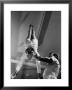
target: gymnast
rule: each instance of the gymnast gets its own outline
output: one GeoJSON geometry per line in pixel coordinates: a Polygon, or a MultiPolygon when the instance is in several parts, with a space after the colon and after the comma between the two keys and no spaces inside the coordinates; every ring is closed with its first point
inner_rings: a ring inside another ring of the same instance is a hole
{"type": "Polygon", "coordinates": [[[29,28],[28,36],[27,36],[24,47],[25,47],[25,50],[22,56],[20,61],[17,65],[15,73],[11,76],[11,78],[15,78],[16,77],[18,73],[21,69],[23,65],[23,64],[26,60],[27,59],[29,58],[29,60],[32,59],[33,56],[36,60],[36,64],[37,68],[38,78],[43,79],[57,79],[57,77],[59,73],[60,65],[58,59],[58,55],[54,53],[50,53],[49,56],[50,57],[44,57],[40,56],[40,54],[38,52],[38,41],[36,37],[35,32],[33,29],[33,25],[30,25],[29,28]],[[45,68],[43,73],[41,76],[41,62],[46,62],[47,64],[46,68],[45,68]]]}
{"type": "MultiPolygon", "coordinates": [[[[33,29],[33,25],[30,24],[27,38],[26,37],[25,45],[24,46],[25,50],[22,56],[21,57],[21,58],[18,64],[17,64],[15,73],[11,76],[12,78],[16,77],[16,75],[21,69],[24,63],[24,61],[25,63],[27,59],[31,60],[33,56],[33,53],[37,53],[38,56],[40,54],[37,52],[38,46],[38,41],[36,37],[35,32],[33,29]]],[[[41,70],[40,61],[36,60],[37,71],[38,75],[38,77],[41,72],[41,70]]]]}

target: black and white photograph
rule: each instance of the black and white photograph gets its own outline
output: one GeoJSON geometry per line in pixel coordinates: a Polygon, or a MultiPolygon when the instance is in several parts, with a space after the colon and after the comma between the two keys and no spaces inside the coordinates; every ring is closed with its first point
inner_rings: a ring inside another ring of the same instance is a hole
{"type": "Polygon", "coordinates": [[[61,68],[60,70],[61,64],[61,31],[61,12],[59,11],[25,11],[27,12],[21,11],[12,11],[11,14],[11,78],[14,79],[61,79],[61,68]]]}
{"type": "Polygon", "coordinates": [[[68,83],[68,4],[64,5],[58,4],[5,4],[4,7],[4,48],[5,48],[4,55],[4,85],[7,86],[48,86],[67,85],[68,83]],[[9,52],[6,52],[7,51],[9,52]]]}

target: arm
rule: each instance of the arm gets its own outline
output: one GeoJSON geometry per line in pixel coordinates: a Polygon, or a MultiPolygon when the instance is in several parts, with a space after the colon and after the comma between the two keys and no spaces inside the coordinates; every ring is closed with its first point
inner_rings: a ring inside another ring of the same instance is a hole
{"type": "Polygon", "coordinates": [[[47,57],[41,57],[41,56],[36,54],[35,57],[37,59],[40,61],[45,62],[51,64],[53,63],[53,60],[47,57]]]}

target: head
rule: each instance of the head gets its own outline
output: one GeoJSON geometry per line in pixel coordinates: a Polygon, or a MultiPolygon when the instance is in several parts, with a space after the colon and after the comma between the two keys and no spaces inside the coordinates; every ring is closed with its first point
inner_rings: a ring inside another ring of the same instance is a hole
{"type": "Polygon", "coordinates": [[[34,49],[32,47],[28,47],[25,52],[26,52],[28,58],[31,59],[33,56],[34,49]]]}
{"type": "Polygon", "coordinates": [[[59,59],[59,56],[55,53],[51,52],[50,54],[49,52],[49,57],[56,57],[54,58],[59,59]]]}

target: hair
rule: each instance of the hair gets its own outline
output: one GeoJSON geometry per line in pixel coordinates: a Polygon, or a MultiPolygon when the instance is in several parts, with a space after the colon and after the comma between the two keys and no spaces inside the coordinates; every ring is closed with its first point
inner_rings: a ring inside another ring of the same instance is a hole
{"type": "Polygon", "coordinates": [[[49,57],[50,57],[54,56],[56,59],[60,59],[59,58],[58,54],[51,52],[49,53],[49,57]]]}
{"type": "Polygon", "coordinates": [[[32,47],[28,47],[25,52],[29,54],[33,54],[34,50],[32,47]]]}
{"type": "Polygon", "coordinates": [[[52,55],[55,56],[56,59],[59,59],[58,55],[55,53],[52,55]]]}

